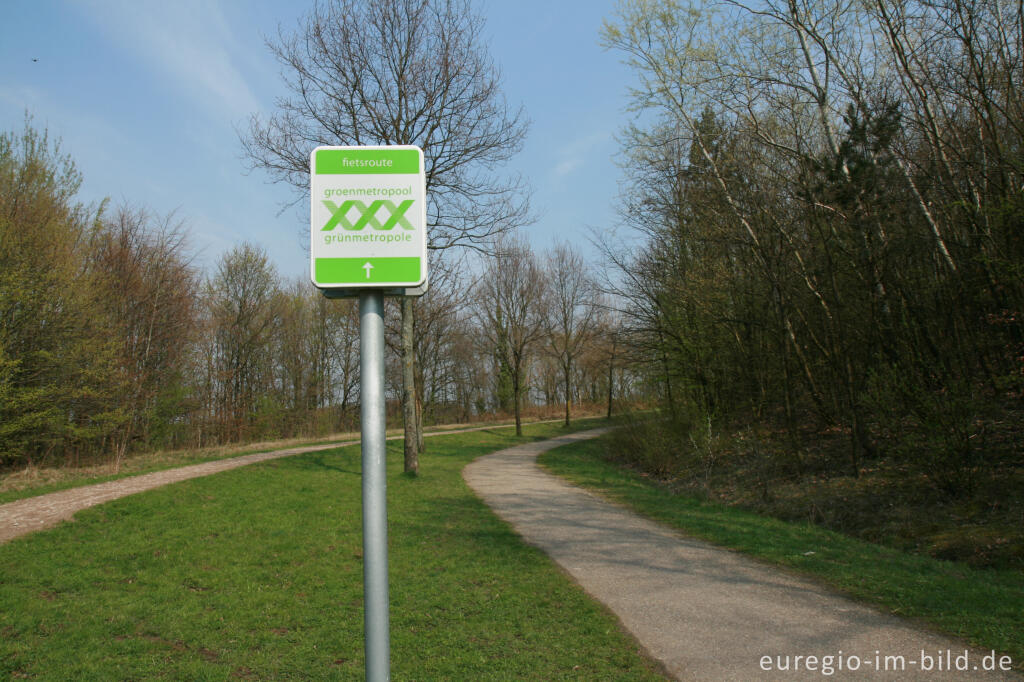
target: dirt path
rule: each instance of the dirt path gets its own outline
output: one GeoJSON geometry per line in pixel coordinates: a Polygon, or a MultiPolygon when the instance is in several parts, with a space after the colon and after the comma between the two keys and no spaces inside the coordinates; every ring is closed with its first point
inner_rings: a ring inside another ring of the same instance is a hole
{"type": "MultiPolygon", "coordinates": [[[[247,455],[145,474],[56,492],[0,505],[0,544],[26,534],[54,526],[62,521],[70,519],[80,510],[133,494],[176,482],[209,475],[263,461],[356,444],[359,440],[348,440],[317,445],[297,447],[247,455]]],[[[504,425],[489,425],[424,433],[425,437],[507,427],[504,425]]],[[[402,436],[391,436],[387,440],[399,440],[402,436]]]]}
{"type": "Polygon", "coordinates": [[[681,535],[544,472],[535,463],[538,454],[550,448],[600,434],[598,429],[504,450],[475,460],[462,471],[466,482],[528,542],[540,548],[562,566],[587,592],[610,608],[641,644],[679,680],[906,679],[939,680],[1020,680],[1011,674],[984,671],[986,652],[970,650],[963,642],[920,630],[900,620],[832,593],[820,585],[734,553],[681,535]],[[960,661],[966,662],[966,672],[954,669],[960,661]]]}
{"type": "Polygon", "coordinates": [[[20,536],[57,525],[60,521],[69,520],[80,510],[133,494],[176,482],[204,476],[268,460],[349,445],[359,441],[342,442],[300,447],[241,456],[229,459],[219,460],[120,479],[56,492],[0,505],[0,544],[20,536]]]}

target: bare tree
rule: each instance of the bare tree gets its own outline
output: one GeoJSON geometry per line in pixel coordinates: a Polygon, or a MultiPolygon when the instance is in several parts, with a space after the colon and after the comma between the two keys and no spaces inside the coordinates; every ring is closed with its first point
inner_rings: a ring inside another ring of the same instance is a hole
{"type": "Polygon", "coordinates": [[[388,348],[400,354],[402,381],[403,404],[415,405],[415,418],[420,441],[415,449],[407,449],[405,454],[412,459],[406,463],[405,471],[414,471],[418,468],[417,453],[425,450],[422,435],[423,411],[434,405],[439,391],[447,380],[446,370],[451,361],[447,351],[457,329],[458,311],[467,296],[466,286],[460,279],[465,265],[461,257],[451,262],[436,251],[431,257],[430,286],[426,294],[418,299],[415,318],[403,315],[397,324],[388,324],[386,341],[388,348]],[[411,334],[414,340],[414,356],[407,356],[401,353],[403,339],[411,332],[403,327],[413,323],[411,334]],[[406,379],[409,372],[415,372],[413,379],[406,379]],[[405,396],[405,391],[413,392],[415,386],[415,392],[405,396]]]}
{"type": "Polygon", "coordinates": [[[550,282],[547,327],[548,343],[562,373],[566,426],[570,425],[572,397],[572,381],[574,365],[596,327],[597,290],[588,274],[583,257],[568,244],[563,243],[556,246],[546,259],[545,267],[550,282]]]}
{"type": "Polygon", "coordinates": [[[273,362],[272,344],[276,325],[281,316],[282,303],[277,272],[262,249],[246,243],[223,255],[218,265],[216,274],[207,282],[205,294],[215,343],[213,363],[215,390],[211,397],[215,400],[215,410],[221,411],[219,418],[223,435],[228,438],[241,439],[256,412],[258,400],[269,388],[273,362]]]}
{"type": "Polygon", "coordinates": [[[435,257],[431,265],[431,287],[427,294],[417,301],[417,309],[415,334],[417,385],[416,403],[420,412],[427,411],[429,417],[436,418],[439,403],[443,402],[452,379],[452,346],[456,341],[460,325],[460,311],[465,305],[468,295],[467,284],[462,277],[466,266],[463,258],[454,259],[435,257]]]}
{"type": "Polygon", "coordinates": [[[115,469],[119,467],[134,439],[146,437],[159,396],[178,389],[178,373],[195,326],[199,281],[191,265],[186,233],[182,225],[169,216],[161,220],[155,219],[144,210],[124,205],[106,218],[92,236],[92,265],[99,274],[102,305],[110,315],[121,343],[118,363],[126,385],[120,399],[124,412],[124,422],[115,440],[115,469]]]}
{"type": "MultiPolygon", "coordinates": [[[[428,206],[429,245],[435,249],[456,246],[484,247],[493,237],[527,220],[528,202],[523,180],[495,172],[519,150],[528,126],[522,110],[510,111],[501,94],[499,71],[491,61],[482,37],[483,21],[466,0],[329,0],[316,4],[292,34],[281,29],[268,45],[282,67],[282,76],[290,95],[277,100],[278,111],[265,120],[254,114],[241,142],[251,169],[265,169],[273,180],[293,185],[299,202],[307,197],[310,150],[319,145],[415,144],[424,151],[428,206]]],[[[412,398],[417,392],[410,387],[404,391],[407,471],[417,471],[416,445],[420,431],[412,398]]],[[[402,303],[404,382],[413,383],[415,350],[412,299],[402,303]]]]}
{"type": "Polygon", "coordinates": [[[516,434],[521,435],[521,407],[531,355],[544,336],[546,315],[544,310],[546,278],[528,244],[516,238],[504,238],[497,243],[495,253],[476,288],[477,315],[482,332],[492,347],[500,350],[503,360],[510,369],[513,394],[516,434]]]}

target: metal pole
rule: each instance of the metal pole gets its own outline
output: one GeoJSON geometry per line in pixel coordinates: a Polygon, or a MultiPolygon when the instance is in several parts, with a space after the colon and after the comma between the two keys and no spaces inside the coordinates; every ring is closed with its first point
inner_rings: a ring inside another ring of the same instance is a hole
{"type": "Polygon", "coordinates": [[[390,679],[389,660],[389,621],[385,439],[384,353],[383,295],[382,291],[361,291],[359,296],[360,328],[360,371],[363,538],[364,578],[365,669],[367,682],[384,682],[390,679]]]}

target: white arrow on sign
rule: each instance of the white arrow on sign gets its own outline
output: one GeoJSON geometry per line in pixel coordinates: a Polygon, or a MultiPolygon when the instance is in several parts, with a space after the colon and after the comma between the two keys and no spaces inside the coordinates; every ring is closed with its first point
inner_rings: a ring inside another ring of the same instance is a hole
{"type": "Polygon", "coordinates": [[[370,272],[374,267],[370,262],[366,262],[362,267],[366,272],[366,278],[370,280],[371,272],[370,272]]]}

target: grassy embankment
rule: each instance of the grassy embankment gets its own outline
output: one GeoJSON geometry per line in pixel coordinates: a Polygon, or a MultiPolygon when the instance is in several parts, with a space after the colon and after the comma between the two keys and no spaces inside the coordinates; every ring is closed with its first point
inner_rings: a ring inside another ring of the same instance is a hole
{"type": "MultiPolygon", "coordinates": [[[[198,449],[189,449],[136,454],[126,459],[116,469],[114,464],[108,463],[78,467],[27,467],[0,473],[0,504],[57,491],[196,464],[282,449],[359,440],[359,432],[333,434],[320,438],[301,438],[253,443],[221,445],[198,449]]],[[[455,430],[488,426],[507,426],[512,423],[508,419],[430,427],[425,430],[427,435],[455,430]]],[[[402,432],[400,428],[388,429],[388,438],[400,436],[402,432]]]]}
{"type": "MultiPolygon", "coordinates": [[[[6,676],[54,679],[207,679],[308,677],[318,679],[360,679],[363,667],[359,450],[353,446],[262,463],[136,495],[78,513],[75,522],[0,545],[0,672],[6,676]]],[[[392,664],[394,679],[538,679],[641,680],[663,679],[608,612],[592,601],[540,552],[527,546],[471,493],[460,477],[462,467],[476,456],[521,442],[564,434],[559,424],[528,426],[524,439],[503,428],[430,439],[419,478],[402,475],[400,441],[389,444],[389,492],[392,664]]]]}
{"type": "Polygon", "coordinates": [[[688,534],[819,579],[842,592],[905,617],[915,619],[964,638],[979,647],[1010,654],[1019,670],[1024,660],[1024,575],[1019,569],[979,569],[960,562],[944,561],[866,542],[806,523],[787,522],[675,492],[648,477],[619,466],[608,459],[608,437],[553,449],[541,455],[540,463],[552,472],[688,534]]]}

